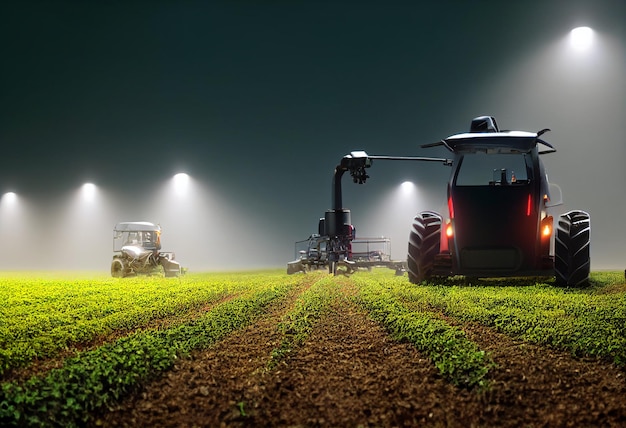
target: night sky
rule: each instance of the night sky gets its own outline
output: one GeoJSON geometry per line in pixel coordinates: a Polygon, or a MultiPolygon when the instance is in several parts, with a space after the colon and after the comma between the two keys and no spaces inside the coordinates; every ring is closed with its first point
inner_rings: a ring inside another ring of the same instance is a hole
{"type": "MultiPolygon", "coordinates": [[[[109,269],[112,225],[118,221],[144,220],[162,223],[164,244],[171,242],[183,263],[197,269],[281,266],[293,258],[293,242],[317,231],[317,220],[330,207],[332,170],[343,155],[358,148],[373,154],[440,156],[446,153],[418,147],[468,129],[473,116],[495,115],[501,128],[535,131],[549,126],[553,131],[545,136],[559,151],[544,157],[550,180],[560,185],[565,203],[561,210],[582,209],[592,214],[592,268],[626,268],[626,137],[626,0],[502,1],[212,1],[3,2],[0,6],[0,145],[0,194],[14,190],[24,204],[19,227],[6,215],[0,219],[0,269],[109,269]],[[88,214],[94,223],[70,217],[68,203],[82,183],[93,182],[106,197],[106,207],[88,214]],[[174,199],[157,201],[169,179],[182,170],[190,175],[201,194],[188,209],[174,199]],[[571,28],[586,24],[597,32],[588,58],[573,58],[565,42],[571,28]],[[13,241],[34,232],[45,234],[46,243],[27,246],[13,241]],[[94,238],[89,246],[68,234],[94,238]]],[[[438,164],[374,164],[367,184],[359,187],[344,179],[345,207],[352,209],[357,232],[392,236],[394,255],[403,259],[412,213],[399,217],[389,198],[403,180],[413,180],[421,197],[411,203],[411,210],[441,209],[449,170],[438,164]]]]}

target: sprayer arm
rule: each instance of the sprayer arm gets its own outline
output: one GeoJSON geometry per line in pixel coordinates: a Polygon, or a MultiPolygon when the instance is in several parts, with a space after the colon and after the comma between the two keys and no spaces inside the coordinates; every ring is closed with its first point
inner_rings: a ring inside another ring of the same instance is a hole
{"type": "Polygon", "coordinates": [[[452,165],[452,159],[442,158],[402,156],[386,156],[376,155],[370,156],[364,151],[353,151],[342,158],[340,163],[335,169],[333,181],[332,209],[342,209],[342,199],[341,178],[347,170],[355,183],[364,184],[369,177],[365,170],[372,166],[373,160],[390,160],[413,161],[440,162],[448,166],[452,165]]]}

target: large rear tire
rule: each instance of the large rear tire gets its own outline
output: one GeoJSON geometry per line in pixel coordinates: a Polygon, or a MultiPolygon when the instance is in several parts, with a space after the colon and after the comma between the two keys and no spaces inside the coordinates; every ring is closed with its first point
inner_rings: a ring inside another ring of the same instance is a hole
{"type": "Polygon", "coordinates": [[[555,242],[555,270],[556,282],[558,286],[579,287],[587,286],[589,282],[590,266],[590,217],[588,213],[581,211],[571,211],[560,216],[556,231],[555,242]]]}
{"type": "Polygon", "coordinates": [[[439,253],[440,249],[442,218],[439,214],[432,212],[421,212],[414,218],[408,244],[407,269],[409,281],[412,283],[417,284],[431,277],[433,272],[435,256],[439,253]]]}
{"type": "Polygon", "coordinates": [[[114,258],[111,264],[111,273],[112,277],[121,278],[127,276],[127,268],[126,264],[123,260],[119,258],[114,258]]]}

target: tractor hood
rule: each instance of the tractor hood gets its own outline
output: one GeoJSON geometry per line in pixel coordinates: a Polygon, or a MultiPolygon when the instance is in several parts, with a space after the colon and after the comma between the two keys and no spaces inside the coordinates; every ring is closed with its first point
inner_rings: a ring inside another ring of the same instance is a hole
{"type": "Polygon", "coordinates": [[[144,258],[153,253],[153,251],[139,246],[130,245],[126,245],[121,248],[122,252],[135,259],[139,259],[144,258]]]}

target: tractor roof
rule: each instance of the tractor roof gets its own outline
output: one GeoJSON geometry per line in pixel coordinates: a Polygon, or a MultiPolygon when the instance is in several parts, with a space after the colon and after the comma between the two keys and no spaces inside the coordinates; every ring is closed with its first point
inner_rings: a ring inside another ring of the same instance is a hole
{"type": "Polygon", "coordinates": [[[480,116],[473,119],[470,126],[470,132],[453,135],[446,138],[435,143],[422,145],[422,148],[441,146],[445,147],[453,153],[474,153],[478,152],[489,153],[527,153],[535,149],[538,144],[544,145],[548,149],[538,152],[541,154],[554,152],[557,150],[551,145],[538,137],[551,130],[546,128],[535,133],[522,131],[501,131],[498,126],[496,120],[493,116],[480,116]]]}
{"type": "Polygon", "coordinates": [[[115,225],[114,231],[118,232],[135,231],[159,231],[161,230],[160,226],[153,223],[147,222],[121,222],[115,225]]]}
{"type": "Polygon", "coordinates": [[[465,133],[453,135],[441,141],[441,145],[443,145],[451,151],[455,153],[473,153],[477,152],[498,153],[527,153],[534,149],[539,144],[544,145],[550,149],[541,153],[546,153],[555,151],[554,147],[550,144],[538,138],[541,133],[535,133],[520,131],[506,131],[502,132],[477,132],[465,133]]]}

